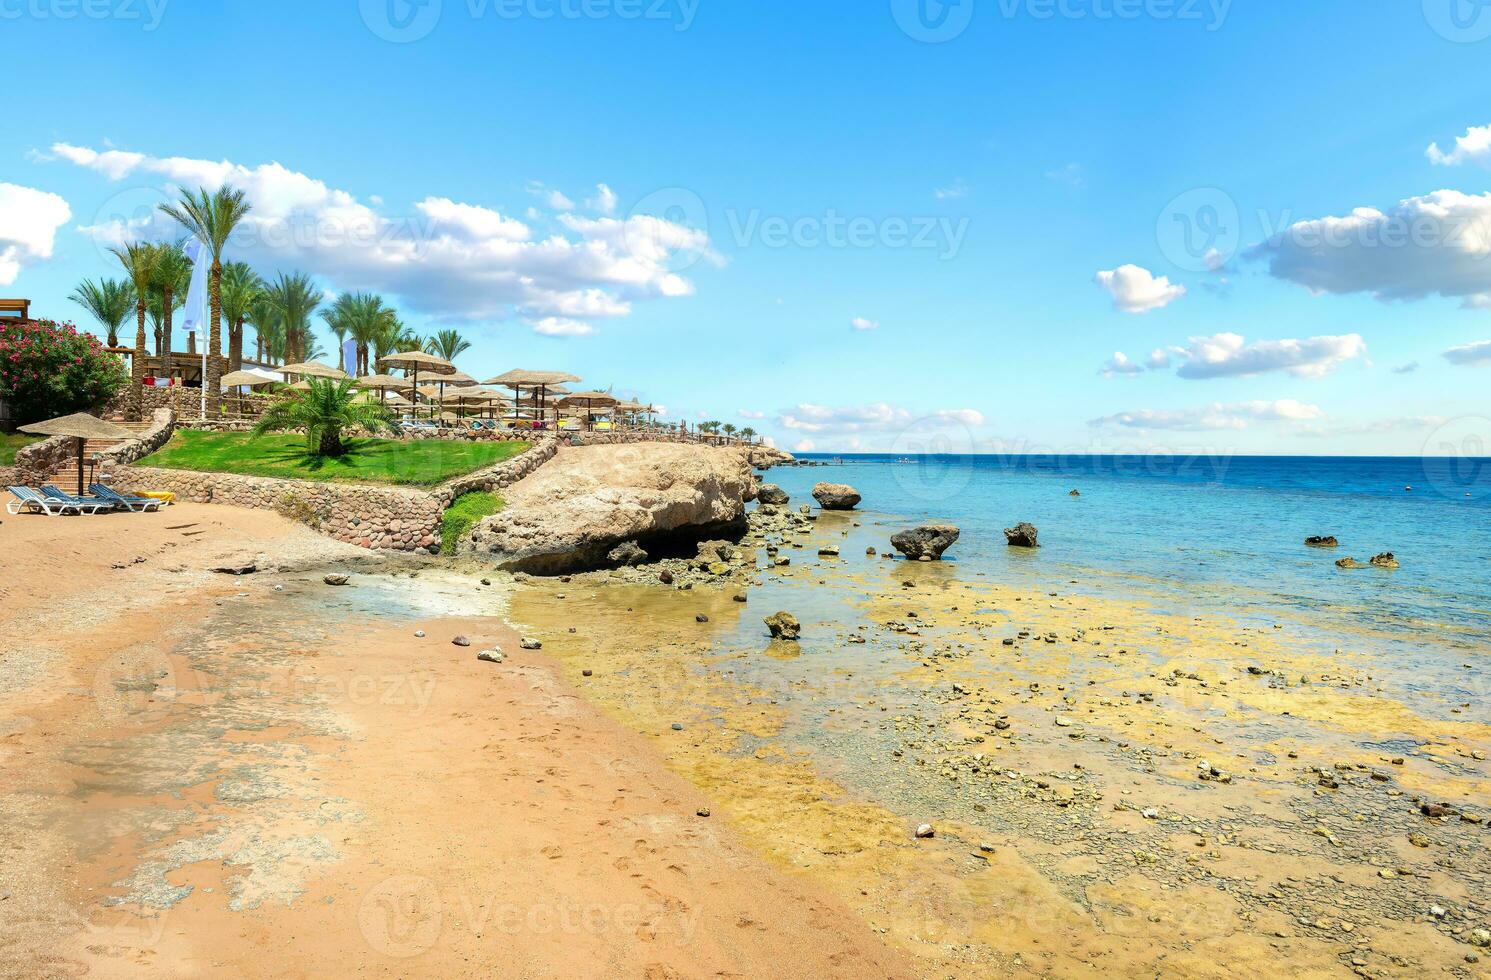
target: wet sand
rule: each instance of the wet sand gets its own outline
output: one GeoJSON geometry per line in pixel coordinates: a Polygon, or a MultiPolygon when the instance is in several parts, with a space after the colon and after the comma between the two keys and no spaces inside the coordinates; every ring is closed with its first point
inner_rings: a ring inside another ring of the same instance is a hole
{"type": "Polygon", "coordinates": [[[1436,636],[1401,664],[1374,660],[1367,634],[1322,636],[1294,612],[1266,625],[1144,603],[1104,583],[1053,582],[1042,591],[1009,589],[951,564],[918,564],[863,554],[886,537],[872,522],[829,515],[781,542],[793,565],[771,569],[759,555],[741,604],[734,583],[682,592],[582,575],[567,583],[532,581],[513,598],[511,619],[542,635],[574,684],[631,728],[647,733],[672,766],[720,803],[716,811],[777,863],[825,884],[894,944],[910,950],[925,976],[1489,976],[1483,930],[1491,926],[1491,776],[1487,641],[1447,646],[1436,636]],[[804,621],[803,643],[770,642],[761,619],[782,608],[804,621]],[[914,828],[932,822],[936,839],[915,840],[914,828]],[[839,545],[843,558],[817,556],[823,544],[839,545]]]}
{"type": "Polygon", "coordinates": [[[504,603],[503,593],[432,569],[391,579],[395,567],[263,513],[180,505],[161,514],[81,519],[12,518],[0,525],[0,973],[6,977],[143,976],[910,976],[913,964],[818,882],[760,857],[707,793],[663,764],[653,745],[582,701],[544,652],[528,651],[491,611],[504,603]],[[268,553],[256,574],[236,578],[207,571],[214,563],[268,553]],[[352,585],[335,589],[320,580],[332,568],[352,571],[352,585]],[[476,651],[500,645],[504,663],[478,663],[476,651]]]}

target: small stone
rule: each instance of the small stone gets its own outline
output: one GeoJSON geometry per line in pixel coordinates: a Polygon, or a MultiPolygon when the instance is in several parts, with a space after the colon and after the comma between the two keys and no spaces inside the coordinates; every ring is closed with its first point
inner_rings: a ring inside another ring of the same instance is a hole
{"type": "Polygon", "coordinates": [[[324,583],[329,586],[344,586],[348,584],[349,578],[348,574],[328,573],[323,578],[324,583]]]}
{"type": "Polygon", "coordinates": [[[674,731],[684,731],[684,726],[680,723],[673,723],[670,728],[674,731]]]}
{"type": "Polygon", "coordinates": [[[423,638],[427,635],[424,630],[418,630],[413,634],[418,638],[423,638]]]}
{"type": "Polygon", "coordinates": [[[452,638],[452,644],[461,647],[469,647],[471,643],[470,639],[464,635],[458,635],[452,638]]]}
{"type": "Polygon", "coordinates": [[[593,677],[593,670],[589,669],[582,669],[582,677],[593,677]]]}
{"type": "Polygon", "coordinates": [[[505,661],[505,656],[500,650],[494,649],[487,649],[479,652],[476,658],[480,661],[492,663],[501,663],[505,661]]]}
{"type": "Polygon", "coordinates": [[[745,603],[749,600],[745,593],[736,593],[732,598],[735,603],[745,603]]]}
{"type": "Polygon", "coordinates": [[[696,811],[696,815],[703,818],[707,818],[711,816],[711,812],[709,808],[705,807],[701,807],[696,811]]]}
{"type": "Polygon", "coordinates": [[[1491,932],[1484,928],[1474,929],[1469,938],[1470,944],[1478,948],[1491,948],[1491,932]]]}
{"type": "Polygon", "coordinates": [[[790,613],[783,611],[766,618],[765,623],[774,639],[796,641],[800,638],[801,626],[797,619],[790,613]]]}
{"type": "Polygon", "coordinates": [[[707,615],[700,613],[702,614],[697,614],[695,618],[697,623],[707,623],[711,620],[707,615]]]}
{"type": "Polygon", "coordinates": [[[525,637],[520,640],[520,647],[525,650],[541,650],[542,644],[539,640],[525,637]]]}
{"type": "Polygon", "coordinates": [[[917,827],[915,833],[916,838],[921,839],[929,839],[935,837],[935,828],[930,824],[923,823],[917,827]]]}

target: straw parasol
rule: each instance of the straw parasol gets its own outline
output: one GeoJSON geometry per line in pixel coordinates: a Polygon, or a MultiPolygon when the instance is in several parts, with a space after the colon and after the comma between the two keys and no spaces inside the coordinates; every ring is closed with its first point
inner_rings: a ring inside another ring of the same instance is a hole
{"type": "Polygon", "coordinates": [[[340,370],[315,361],[306,362],[283,366],[277,369],[282,374],[299,376],[303,378],[310,377],[340,380],[345,380],[351,378],[348,374],[340,370]]]}
{"type": "Polygon", "coordinates": [[[380,401],[386,404],[388,391],[398,392],[412,388],[412,383],[406,379],[402,379],[387,375],[370,375],[357,378],[357,385],[362,388],[379,391],[380,401]]]}
{"type": "Polygon", "coordinates": [[[71,437],[77,439],[78,479],[78,495],[82,496],[84,489],[84,456],[86,444],[89,439],[108,440],[133,439],[133,434],[127,430],[85,413],[79,413],[20,427],[20,431],[34,435],[71,437]]]}
{"type": "Polygon", "coordinates": [[[419,374],[422,369],[431,374],[446,375],[456,373],[456,368],[449,360],[422,351],[417,350],[388,355],[378,359],[377,363],[382,366],[406,370],[412,373],[413,387],[418,387],[419,374]]]}
{"type": "MultiPolygon", "coordinates": [[[[220,380],[223,389],[234,388],[240,389],[275,383],[274,379],[266,378],[256,372],[240,370],[226,374],[220,380]]],[[[244,397],[241,390],[237,394],[238,414],[241,419],[244,414],[244,397]]]]}
{"type": "Polygon", "coordinates": [[[503,394],[483,388],[464,388],[454,395],[454,399],[464,405],[487,406],[489,417],[496,406],[510,404],[509,400],[503,394]]]}
{"type": "Polygon", "coordinates": [[[620,404],[619,400],[607,393],[596,391],[586,391],[567,395],[558,402],[558,407],[562,409],[569,408],[573,409],[583,405],[588,426],[594,428],[593,409],[597,406],[604,408],[613,408],[620,404]]]}
{"type": "Polygon", "coordinates": [[[546,392],[568,382],[580,382],[580,377],[561,372],[515,369],[495,378],[487,380],[485,384],[514,388],[516,399],[521,400],[522,389],[526,387],[532,389],[537,399],[540,418],[542,419],[546,392]]]}

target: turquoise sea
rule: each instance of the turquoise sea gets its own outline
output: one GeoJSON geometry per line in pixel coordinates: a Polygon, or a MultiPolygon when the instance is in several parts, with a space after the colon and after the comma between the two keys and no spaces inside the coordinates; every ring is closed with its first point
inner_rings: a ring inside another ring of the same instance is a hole
{"type": "Polygon", "coordinates": [[[828,466],[775,469],[766,477],[792,493],[794,505],[812,501],[808,491],[818,481],[851,483],[864,495],[861,520],[892,525],[934,520],[957,523],[964,534],[947,558],[1011,584],[1104,584],[1153,598],[1172,611],[1218,612],[1266,618],[1288,611],[1320,626],[1347,625],[1407,641],[1491,647],[1491,459],[1459,459],[1208,456],[1181,457],[996,455],[898,457],[866,455],[832,457],[803,454],[828,466]],[[1041,550],[1008,549],[1002,530],[1022,520],[1039,527],[1041,550]],[[1398,571],[1336,569],[1336,559],[1351,556],[1362,562],[1389,550],[1402,562],[1398,571]],[[1342,545],[1336,549],[1305,548],[1302,541],[1310,535],[1335,535],[1342,545]]]}

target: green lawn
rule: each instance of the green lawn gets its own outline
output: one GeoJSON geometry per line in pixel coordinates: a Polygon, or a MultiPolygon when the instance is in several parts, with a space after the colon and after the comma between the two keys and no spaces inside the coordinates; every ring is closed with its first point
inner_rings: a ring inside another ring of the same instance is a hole
{"type": "Polygon", "coordinates": [[[244,433],[219,433],[186,430],[178,431],[164,448],[140,462],[146,466],[292,479],[428,486],[498,463],[529,449],[528,442],[476,442],[452,440],[401,441],[382,439],[349,439],[347,455],[335,458],[309,456],[303,435],[269,434],[256,438],[244,433]]]}
{"type": "Polygon", "coordinates": [[[10,466],[14,464],[16,453],[23,447],[36,441],[40,441],[42,437],[19,434],[6,434],[0,433],[0,466],[10,466]]]}
{"type": "Polygon", "coordinates": [[[482,519],[503,510],[505,502],[495,494],[484,492],[473,492],[462,495],[445,512],[442,519],[442,554],[455,555],[458,540],[482,519]]]}

